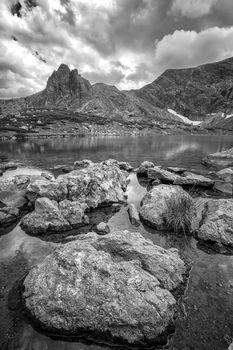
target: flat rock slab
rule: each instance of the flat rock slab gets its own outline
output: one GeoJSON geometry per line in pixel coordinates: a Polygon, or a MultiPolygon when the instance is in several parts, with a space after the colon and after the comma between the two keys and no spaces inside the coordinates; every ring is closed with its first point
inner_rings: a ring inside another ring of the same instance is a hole
{"type": "Polygon", "coordinates": [[[149,168],[148,171],[148,177],[153,180],[158,179],[162,181],[163,182],[170,183],[176,185],[182,185],[180,186],[190,185],[202,187],[213,187],[214,183],[214,181],[208,178],[201,175],[186,171],[182,172],[182,176],[180,175],[176,172],[165,170],[159,167],[155,167],[153,168],[149,168]]]}
{"type": "Polygon", "coordinates": [[[166,250],[153,244],[150,240],[146,240],[140,234],[126,231],[120,231],[104,236],[99,236],[94,233],[90,233],[70,243],[65,244],[50,255],[46,257],[44,261],[31,270],[24,281],[24,298],[25,304],[32,316],[41,326],[47,332],[94,339],[97,341],[134,346],[143,346],[147,347],[155,343],[159,336],[163,333],[174,318],[176,301],[170,291],[182,282],[182,275],[185,271],[185,267],[176,250],[166,250]]]}
{"type": "Polygon", "coordinates": [[[227,183],[229,183],[233,184],[233,168],[226,168],[224,169],[223,169],[216,173],[216,176],[220,179],[227,183]]]}

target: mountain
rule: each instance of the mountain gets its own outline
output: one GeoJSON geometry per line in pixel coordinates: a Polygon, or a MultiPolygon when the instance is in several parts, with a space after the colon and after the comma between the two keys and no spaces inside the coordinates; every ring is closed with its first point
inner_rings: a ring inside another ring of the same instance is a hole
{"type": "Polygon", "coordinates": [[[182,69],[171,69],[167,70],[160,76],[150,84],[147,85],[138,90],[132,91],[136,96],[146,101],[152,105],[162,109],[169,108],[184,116],[194,120],[204,120],[208,114],[220,112],[230,114],[233,109],[233,57],[219,62],[207,64],[192,68],[182,69]]]}
{"type": "Polygon", "coordinates": [[[45,108],[52,108],[67,109],[73,111],[98,115],[104,117],[137,118],[152,118],[156,120],[164,120],[183,121],[179,117],[157,107],[152,105],[139,97],[130,93],[120,91],[115,86],[99,83],[93,85],[79,74],[77,69],[71,70],[66,64],[61,64],[58,70],[54,71],[47,81],[46,88],[42,91],[28,97],[9,100],[0,101],[1,108],[3,113],[14,114],[19,111],[32,107],[45,108]]]}
{"type": "Polygon", "coordinates": [[[218,122],[219,112],[229,115],[233,110],[233,57],[219,62],[203,65],[198,67],[183,69],[171,69],[167,70],[159,77],[151,83],[137,90],[121,91],[114,86],[109,85],[102,83],[98,83],[93,85],[79,74],[77,69],[71,70],[66,64],[61,64],[59,68],[52,73],[48,80],[44,90],[28,97],[8,100],[0,100],[0,105],[3,114],[14,114],[18,111],[32,107],[65,109],[77,112],[87,113],[104,117],[114,117],[128,119],[136,118],[137,119],[149,118],[155,121],[176,121],[187,124],[194,124],[191,120],[204,120],[214,113],[218,122]]]}

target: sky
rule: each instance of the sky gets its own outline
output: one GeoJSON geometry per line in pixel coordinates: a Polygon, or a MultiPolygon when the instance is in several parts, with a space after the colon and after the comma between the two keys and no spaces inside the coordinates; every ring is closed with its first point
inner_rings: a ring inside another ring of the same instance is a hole
{"type": "Polygon", "coordinates": [[[30,95],[45,88],[47,79],[56,68],[62,63],[78,69],[79,73],[92,83],[102,82],[116,86],[120,89],[135,89],[151,82],[165,70],[171,68],[185,68],[216,61],[233,56],[233,0],[18,0],[0,0],[0,98],[9,98],[30,95]]]}

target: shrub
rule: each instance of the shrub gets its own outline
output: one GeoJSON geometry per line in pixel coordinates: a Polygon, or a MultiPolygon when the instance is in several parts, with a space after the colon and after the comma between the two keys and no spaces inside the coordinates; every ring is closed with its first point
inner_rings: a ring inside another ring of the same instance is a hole
{"type": "Polygon", "coordinates": [[[191,225],[193,218],[195,214],[195,208],[193,200],[188,194],[184,193],[185,194],[173,194],[167,202],[167,209],[164,216],[165,221],[168,229],[176,232],[177,233],[183,232],[184,234],[191,231],[191,225]]]}

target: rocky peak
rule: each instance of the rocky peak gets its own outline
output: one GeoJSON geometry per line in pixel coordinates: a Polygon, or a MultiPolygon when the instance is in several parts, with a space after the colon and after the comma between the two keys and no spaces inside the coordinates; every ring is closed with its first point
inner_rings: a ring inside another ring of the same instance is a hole
{"type": "Polygon", "coordinates": [[[81,99],[86,97],[92,91],[92,87],[89,81],[85,79],[79,74],[77,69],[72,70],[65,64],[61,64],[56,72],[56,69],[49,78],[47,82],[46,91],[49,95],[53,95],[54,98],[59,97],[70,96],[75,97],[81,99]]]}

